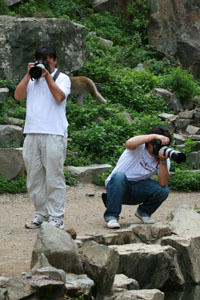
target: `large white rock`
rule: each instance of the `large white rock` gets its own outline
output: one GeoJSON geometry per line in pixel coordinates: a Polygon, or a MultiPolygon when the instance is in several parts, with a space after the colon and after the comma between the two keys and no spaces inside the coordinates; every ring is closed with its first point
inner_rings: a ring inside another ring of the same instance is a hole
{"type": "Polygon", "coordinates": [[[176,251],[175,249],[169,246],[153,245],[149,245],[141,243],[136,244],[114,245],[108,247],[116,250],[120,256],[119,265],[117,273],[120,274],[124,274],[128,277],[132,278],[138,281],[140,288],[159,288],[163,287],[169,276],[172,264],[176,251]]]}

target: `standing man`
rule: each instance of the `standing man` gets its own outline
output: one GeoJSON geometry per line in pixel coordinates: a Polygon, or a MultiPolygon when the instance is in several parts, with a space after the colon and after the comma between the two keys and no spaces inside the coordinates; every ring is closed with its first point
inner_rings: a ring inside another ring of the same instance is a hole
{"type": "Polygon", "coordinates": [[[135,136],[126,141],[126,149],[118,160],[117,164],[105,182],[106,186],[107,194],[102,194],[103,201],[106,207],[106,210],[103,216],[108,228],[120,228],[120,224],[118,222],[122,204],[131,205],[139,205],[135,215],[144,223],[149,224],[155,223],[155,220],[150,217],[156,211],[163,201],[168,197],[169,191],[168,187],[170,160],[160,152],[156,155],[154,152],[154,140],[160,140],[162,145],[168,146],[171,142],[171,136],[167,129],[160,127],[155,127],[146,135],[135,136]],[[149,178],[158,172],[158,182],[149,178]]]}
{"type": "Polygon", "coordinates": [[[45,67],[41,69],[42,73],[38,79],[31,78],[30,71],[34,66],[34,63],[28,63],[27,72],[24,77],[17,86],[15,90],[14,96],[16,100],[22,100],[26,98],[26,117],[24,131],[26,135],[23,147],[23,156],[27,172],[27,188],[35,209],[35,216],[31,222],[25,224],[25,228],[34,229],[39,228],[43,221],[47,221],[51,224],[60,229],[64,229],[64,219],[66,190],[65,179],[63,171],[63,167],[66,156],[67,138],[67,132],[68,122],[66,116],[66,103],[67,97],[70,93],[70,89],[71,85],[69,77],[63,73],[56,70],[57,57],[56,50],[49,46],[43,46],[36,50],[35,55],[35,60],[43,63],[45,67]],[[58,76],[56,80],[55,74],[58,76]]]}

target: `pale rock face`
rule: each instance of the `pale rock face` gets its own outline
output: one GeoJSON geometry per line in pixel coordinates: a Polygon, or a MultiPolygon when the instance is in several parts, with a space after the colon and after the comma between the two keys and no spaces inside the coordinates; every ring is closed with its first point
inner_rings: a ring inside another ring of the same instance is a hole
{"type": "Polygon", "coordinates": [[[1,62],[0,71],[0,77],[5,79],[7,75],[13,78],[20,79],[23,77],[27,69],[27,64],[34,61],[34,57],[35,51],[39,46],[47,44],[56,47],[58,59],[58,66],[61,71],[68,73],[75,71],[83,66],[85,54],[86,46],[85,33],[86,35],[85,27],[81,25],[63,19],[49,18],[20,18],[8,16],[1,16],[0,21],[0,58],[1,62]]]}
{"type": "Polygon", "coordinates": [[[149,43],[153,45],[167,56],[176,56],[180,61],[185,68],[191,67],[193,73],[196,78],[200,78],[199,56],[200,28],[200,2],[188,0],[184,1],[172,1],[154,0],[150,0],[150,19],[148,33],[149,39],[149,43]]]}

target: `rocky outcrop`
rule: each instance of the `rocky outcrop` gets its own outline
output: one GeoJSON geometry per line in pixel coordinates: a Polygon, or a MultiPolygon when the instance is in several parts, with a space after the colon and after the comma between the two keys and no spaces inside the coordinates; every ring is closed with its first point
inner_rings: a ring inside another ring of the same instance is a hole
{"type": "Polygon", "coordinates": [[[98,12],[103,13],[104,11],[108,11],[112,13],[115,12],[124,12],[126,17],[128,17],[128,9],[131,3],[131,0],[95,0],[92,5],[95,11],[98,12]]]}
{"type": "Polygon", "coordinates": [[[87,241],[83,243],[79,249],[79,252],[81,256],[83,264],[84,272],[91,278],[96,282],[96,290],[95,292],[99,299],[103,299],[103,295],[107,295],[111,292],[116,272],[118,267],[119,261],[119,255],[115,250],[108,247],[104,245],[101,245],[93,241],[87,241]]]}
{"type": "Polygon", "coordinates": [[[140,288],[144,289],[161,288],[163,287],[169,276],[171,266],[171,262],[174,258],[175,252],[172,247],[163,247],[159,245],[147,245],[143,243],[138,243],[134,244],[129,244],[117,246],[108,246],[116,250],[120,257],[119,265],[117,273],[124,274],[128,277],[132,278],[138,281],[140,288]],[[152,267],[153,269],[153,275],[152,272],[152,267]]]}
{"type": "Polygon", "coordinates": [[[199,228],[200,224],[200,214],[187,205],[182,205],[171,212],[165,222],[152,225],[132,225],[125,230],[111,230],[109,235],[116,238],[110,241],[116,244],[105,245],[106,238],[104,234],[92,234],[83,238],[78,236],[78,240],[72,240],[69,234],[45,222],[39,230],[33,253],[34,257],[37,251],[37,258],[32,258],[32,269],[28,272],[15,277],[8,278],[0,276],[0,300],[33,299],[37,300],[44,299],[74,299],[82,295],[88,300],[125,300],[129,299],[158,300],[164,300],[164,293],[159,290],[172,291],[182,290],[189,284],[199,284],[200,280],[199,268],[200,264],[199,254],[200,240],[199,228]],[[74,260],[75,255],[80,264],[83,273],[75,274],[77,265],[74,260]]]}
{"type": "Polygon", "coordinates": [[[20,2],[22,1],[20,0],[5,0],[6,4],[9,6],[11,6],[20,2]]]}
{"type": "Polygon", "coordinates": [[[0,146],[1,148],[6,147],[20,147],[21,145],[23,133],[22,132],[22,128],[18,126],[12,125],[0,125],[0,146]]]}
{"type": "Polygon", "coordinates": [[[200,39],[200,2],[188,0],[184,1],[180,0],[172,1],[154,0],[150,0],[150,18],[148,31],[149,43],[155,46],[156,48],[167,56],[173,56],[180,60],[181,64],[186,68],[191,68],[194,75],[197,79],[200,79],[200,51],[199,47],[200,39]]]}
{"type": "Polygon", "coordinates": [[[0,167],[1,165],[0,172],[0,177],[4,178],[2,179],[10,180],[14,178],[18,175],[25,175],[25,168],[23,159],[22,154],[22,148],[0,148],[0,167]]]}
{"type": "Polygon", "coordinates": [[[61,71],[68,73],[72,72],[82,67],[84,61],[86,44],[85,46],[85,33],[86,35],[85,27],[81,25],[64,19],[48,18],[20,18],[8,16],[1,16],[0,21],[0,59],[1,63],[0,68],[0,78],[6,78],[6,76],[13,78],[22,78],[27,70],[27,63],[35,61],[34,56],[35,50],[41,45],[51,45],[56,47],[58,58],[58,66],[61,71]]]}
{"type": "Polygon", "coordinates": [[[83,268],[80,259],[78,255],[76,246],[70,235],[67,232],[59,231],[54,227],[50,223],[44,222],[39,230],[32,254],[31,267],[33,268],[40,258],[41,254],[44,254],[48,260],[50,264],[54,267],[62,269],[66,272],[70,272],[75,274],[79,274],[83,273],[83,268]]]}
{"type": "Polygon", "coordinates": [[[144,300],[164,300],[164,293],[156,289],[149,290],[145,290],[140,290],[139,291],[135,290],[131,290],[127,291],[127,290],[117,293],[116,292],[113,296],[104,298],[104,300],[139,300],[137,299],[144,300]]]}
{"type": "Polygon", "coordinates": [[[101,164],[103,165],[97,164],[93,164],[83,167],[67,166],[66,169],[67,170],[76,177],[76,178],[79,182],[86,183],[92,180],[93,176],[98,174],[99,173],[107,172],[112,166],[108,164],[101,164]]]}
{"type": "Polygon", "coordinates": [[[0,88],[0,105],[4,103],[7,98],[9,93],[9,89],[7,88],[0,88]]]}

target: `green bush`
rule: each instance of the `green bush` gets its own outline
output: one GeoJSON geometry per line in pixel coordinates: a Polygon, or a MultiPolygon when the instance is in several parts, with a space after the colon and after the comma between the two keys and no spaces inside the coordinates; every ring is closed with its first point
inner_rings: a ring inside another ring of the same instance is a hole
{"type": "Polygon", "coordinates": [[[179,191],[191,192],[192,191],[200,191],[200,183],[199,185],[200,179],[200,174],[196,173],[196,174],[191,173],[187,173],[185,170],[181,170],[177,168],[175,171],[174,175],[171,175],[170,178],[169,182],[169,186],[172,190],[179,191]]]}
{"type": "MultiPolygon", "coordinates": [[[[74,164],[78,166],[79,162],[86,164],[94,162],[103,163],[109,163],[112,165],[114,165],[125,148],[125,141],[131,137],[135,135],[147,133],[152,127],[161,125],[161,120],[156,117],[151,115],[145,116],[138,115],[138,116],[134,118],[134,123],[129,123],[120,116],[120,111],[118,111],[119,114],[115,113],[111,110],[110,115],[108,119],[99,118],[99,120],[95,122],[90,123],[89,126],[84,126],[78,130],[71,130],[69,126],[69,137],[73,141],[69,142],[68,148],[70,151],[74,151],[78,152],[80,159],[67,158],[67,164],[74,164]],[[85,163],[83,159],[83,158],[85,158],[85,163]]],[[[162,126],[168,125],[163,122],[162,126]]]]}
{"type": "Polygon", "coordinates": [[[108,177],[112,170],[111,168],[109,171],[104,173],[100,173],[94,176],[92,180],[92,183],[98,186],[105,186],[105,181],[107,177],[108,177]]]}
{"type": "Polygon", "coordinates": [[[175,93],[176,97],[182,101],[184,104],[184,102],[188,102],[195,96],[200,94],[199,84],[198,83],[191,74],[190,74],[185,70],[181,69],[181,67],[176,67],[178,68],[172,68],[171,72],[163,78],[163,83],[165,88],[169,88],[175,93]]]}
{"type": "Polygon", "coordinates": [[[4,179],[0,177],[0,194],[5,193],[15,194],[18,193],[25,193],[27,192],[26,183],[26,177],[22,176],[20,176],[14,179],[9,181],[4,179]]]}
{"type": "MultiPolygon", "coordinates": [[[[127,19],[123,14],[98,13],[94,12],[90,0],[75,0],[71,1],[61,0],[27,0],[16,4],[8,8],[8,14],[26,17],[50,17],[63,18],[80,23],[85,26],[88,33],[92,31],[96,32],[96,36],[87,35],[87,47],[86,60],[83,67],[74,74],[88,77],[100,85],[99,91],[107,101],[106,106],[100,104],[89,95],[84,97],[84,105],[79,108],[73,97],[67,103],[67,117],[69,121],[69,136],[68,151],[78,152],[78,158],[67,156],[66,163],[78,166],[96,162],[101,163],[109,163],[114,166],[125,147],[125,141],[132,136],[146,133],[154,126],[168,127],[167,122],[163,122],[157,117],[160,112],[171,112],[171,108],[161,97],[153,95],[152,91],[156,87],[161,87],[171,89],[181,101],[188,101],[196,95],[200,95],[198,84],[190,74],[179,67],[179,62],[172,57],[167,58],[161,53],[148,44],[148,27],[149,13],[148,0],[140,1],[132,1],[127,19]],[[128,112],[134,121],[129,123],[120,116],[123,112],[128,112]],[[113,40],[113,46],[105,46],[98,37],[113,40]],[[140,71],[134,70],[138,63],[143,63],[146,71],[140,71]]],[[[11,79],[0,80],[0,87],[9,87],[9,97],[0,107],[0,123],[4,124],[7,116],[25,119],[25,101],[14,101],[13,94],[16,83],[11,79]]],[[[172,170],[177,172],[176,180],[170,183],[178,189],[187,189],[190,180],[195,181],[196,176],[189,175],[185,176],[186,185],[181,184],[180,172],[184,176],[186,169],[196,166],[188,166],[187,162],[180,165],[177,171],[177,164],[172,162],[172,170]]],[[[76,184],[76,180],[69,172],[65,171],[66,183],[71,185],[76,184]]],[[[195,147],[193,141],[188,141],[183,151],[187,154],[195,147]]],[[[93,180],[98,184],[103,184],[107,174],[102,174],[93,180]]],[[[10,182],[0,181],[1,186],[10,186],[10,182]]],[[[0,4],[4,3],[4,12],[6,12],[5,0],[0,0],[0,4]]],[[[197,96],[195,102],[200,103],[197,96]]]]}
{"type": "Polygon", "coordinates": [[[25,105],[26,105],[25,101],[17,101],[12,97],[8,97],[6,101],[0,107],[0,116],[2,116],[2,123],[6,123],[5,121],[6,117],[13,117],[18,118],[24,120],[25,120],[25,114],[26,110],[25,105]]]}
{"type": "Polygon", "coordinates": [[[9,5],[7,5],[5,0],[0,0],[0,15],[7,15],[9,11],[8,6],[9,5]]]}
{"type": "Polygon", "coordinates": [[[78,182],[76,179],[68,170],[64,169],[64,173],[65,179],[66,184],[70,186],[75,186],[79,183],[78,182]]]}

